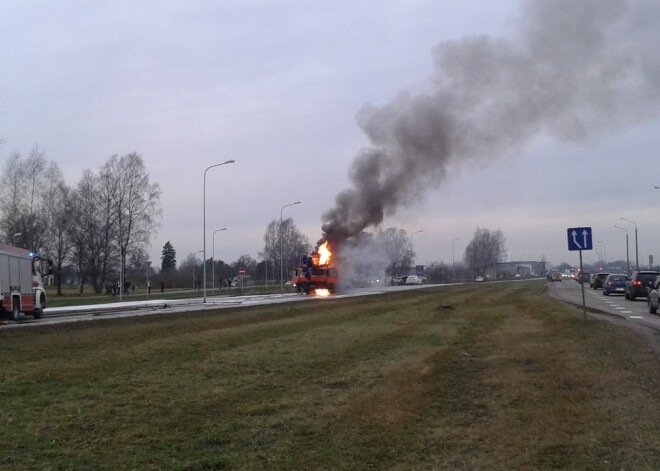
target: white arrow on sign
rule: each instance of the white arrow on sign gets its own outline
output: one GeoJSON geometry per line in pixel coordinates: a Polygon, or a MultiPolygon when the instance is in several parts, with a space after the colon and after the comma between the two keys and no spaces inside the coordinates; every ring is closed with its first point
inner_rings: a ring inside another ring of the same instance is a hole
{"type": "Polygon", "coordinates": [[[588,244],[587,243],[587,237],[589,233],[585,228],[582,233],[583,237],[583,247],[585,247],[586,248],[588,244]]]}
{"type": "MultiPolygon", "coordinates": [[[[574,245],[579,249],[582,249],[582,246],[578,243],[577,238],[577,233],[574,229],[571,234],[573,238],[574,245]]],[[[585,247],[586,245],[586,231],[584,231],[583,234],[585,241],[585,247]]]]}

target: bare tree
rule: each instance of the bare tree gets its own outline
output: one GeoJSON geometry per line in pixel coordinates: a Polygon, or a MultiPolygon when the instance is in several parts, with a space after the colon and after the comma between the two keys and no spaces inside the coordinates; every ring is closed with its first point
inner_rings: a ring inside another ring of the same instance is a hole
{"type": "Polygon", "coordinates": [[[46,160],[43,153],[35,146],[27,159],[23,159],[20,154],[16,152],[11,155],[6,164],[2,176],[4,184],[0,188],[0,198],[2,202],[2,215],[0,225],[5,234],[5,238],[8,242],[20,245],[27,248],[37,249],[41,247],[44,235],[43,206],[44,197],[42,191],[46,168],[46,160]]]}
{"type": "Polygon", "coordinates": [[[142,248],[148,244],[158,225],[161,212],[160,207],[160,189],[158,184],[151,182],[142,158],[139,154],[131,153],[120,157],[113,155],[101,170],[101,175],[114,189],[110,199],[115,215],[113,219],[116,230],[116,238],[119,250],[121,266],[125,266],[128,253],[142,248]]]}
{"type": "Polygon", "coordinates": [[[506,258],[505,237],[500,229],[493,231],[483,228],[477,228],[472,240],[465,249],[465,261],[471,270],[473,276],[484,276],[489,274],[495,278],[497,263],[506,258]]]}
{"type": "Polygon", "coordinates": [[[391,276],[403,275],[407,274],[410,266],[414,257],[409,238],[405,230],[392,227],[383,230],[379,230],[376,234],[376,243],[380,245],[385,256],[388,262],[388,266],[386,273],[391,276]]]}
{"type": "Polygon", "coordinates": [[[74,243],[73,255],[79,274],[79,293],[83,291],[85,280],[91,281],[95,292],[101,292],[104,254],[108,249],[104,235],[109,229],[101,203],[104,199],[101,189],[100,178],[87,169],[83,174],[74,197],[74,207],[73,212],[75,216],[72,222],[70,234],[74,243]]]}
{"type": "MultiPolygon", "coordinates": [[[[311,251],[311,245],[307,237],[298,230],[292,218],[283,219],[281,226],[279,220],[272,220],[269,224],[264,235],[264,251],[259,255],[270,261],[278,261],[280,257],[280,249],[282,253],[283,271],[285,278],[290,268],[298,265],[300,260],[303,255],[308,255],[311,251]]],[[[273,267],[279,267],[279,264],[273,264],[273,267]]]]}
{"type": "Polygon", "coordinates": [[[51,163],[47,168],[44,189],[44,211],[46,226],[43,236],[43,241],[47,256],[53,260],[55,281],[58,296],[62,294],[62,278],[63,268],[72,248],[72,240],[69,229],[72,215],[72,191],[65,183],[61,172],[55,163],[51,163]]]}

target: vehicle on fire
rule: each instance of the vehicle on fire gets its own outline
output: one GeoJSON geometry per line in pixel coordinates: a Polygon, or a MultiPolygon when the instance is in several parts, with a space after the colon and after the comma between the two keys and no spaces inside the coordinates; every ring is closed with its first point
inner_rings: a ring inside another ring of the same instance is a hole
{"type": "Polygon", "coordinates": [[[330,246],[326,240],[311,256],[303,256],[301,264],[295,269],[291,282],[296,288],[299,293],[325,295],[334,293],[338,282],[338,273],[337,269],[332,263],[332,254],[330,246]]]}

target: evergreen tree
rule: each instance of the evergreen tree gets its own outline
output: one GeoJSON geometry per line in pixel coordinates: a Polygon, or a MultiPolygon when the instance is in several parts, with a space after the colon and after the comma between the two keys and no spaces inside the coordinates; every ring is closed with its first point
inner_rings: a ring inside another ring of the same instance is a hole
{"type": "Polygon", "coordinates": [[[170,242],[171,241],[167,241],[163,247],[161,259],[162,261],[161,270],[164,272],[176,269],[176,251],[170,242]]]}

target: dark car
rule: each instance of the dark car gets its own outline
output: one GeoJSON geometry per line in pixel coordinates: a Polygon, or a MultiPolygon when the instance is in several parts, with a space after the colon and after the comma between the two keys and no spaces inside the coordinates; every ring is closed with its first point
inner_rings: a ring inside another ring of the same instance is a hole
{"type": "Polygon", "coordinates": [[[576,275],[575,280],[579,283],[589,283],[591,274],[588,272],[583,272],[583,273],[576,275]]]}
{"type": "Polygon", "coordinates": [[[608,296],[615,293],[621,294],[625,294],[626,289],[626,285],[628,281],[628,277],[626,275],[618,274],[611,274],[606,277],[603,283],[602,289],[604,295],[608,296]]]}
{"type": "Polygon", "coordinates": [[[644,271],[634,271],[631,276],[626,286],[625,297],[633,302],[638,297],[648,297],[648,289],[653,280],[660,274],[660,272],[648,270],[644,271]]]}
{"type": "Polygon", "coordinates": [[[607,273],[598,273],[592,278],[591,285],[593,289],[596,289],[603,288],[603,286],[605,279],[611,274],[607,273]]]}
{"type": "Polygon", "coordinates": [[[648,292],[647,301],[649,309],[649,313],[654,314],[658,312],[660,301],[660,276],[656,276],[650,287],[648,292]]]}

